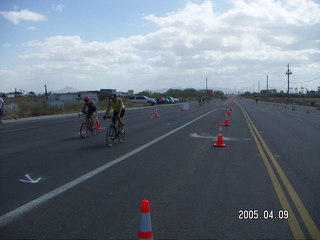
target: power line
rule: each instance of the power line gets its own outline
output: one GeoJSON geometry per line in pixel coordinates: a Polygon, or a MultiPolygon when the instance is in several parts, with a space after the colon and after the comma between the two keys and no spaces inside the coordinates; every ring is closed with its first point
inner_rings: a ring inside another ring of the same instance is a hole
{"type": "Polygon", "coordinates": [[[314,81],[318,79],[320,79],[320,77],[318,77],[310,80],[299,82],[291,82],[296,84],[301,83],[305,83],[314,81]]]}

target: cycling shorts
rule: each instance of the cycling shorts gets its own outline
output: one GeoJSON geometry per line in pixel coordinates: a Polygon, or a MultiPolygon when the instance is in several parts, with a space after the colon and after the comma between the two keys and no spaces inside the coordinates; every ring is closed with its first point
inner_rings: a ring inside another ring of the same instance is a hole
{"type": "MultiPolygon", "coordinates": [[[[114,111],[113,114],[113,119],[117,119],[116,118],[118,115],[118,111],[114,111]]],[[[121,113],[120,114],[120,118],[124,118],[123,117],[125,113],[125,109],[122,109],[121,113]]]]}

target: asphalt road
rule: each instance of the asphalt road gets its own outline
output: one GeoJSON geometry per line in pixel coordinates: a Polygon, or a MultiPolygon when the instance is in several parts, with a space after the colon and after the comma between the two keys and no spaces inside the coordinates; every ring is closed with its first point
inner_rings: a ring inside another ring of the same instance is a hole
{"type": "MultiPolygon", "coordinates": [[[[153,118],[155,107],[127,110],[125,118],[126,124],[126,141],[107,148],[105,141],[105,128],[96,135],[81,140],[79,133],[81,120],[75,115],[5,123],[0,129],[0,239],[136,239],[139,230],[140,204],[143,199],[149,200],[151,207],[152,228],[155,239],[320,239],[320,193],[319,189],[320,175],[320,111],[312,110],[308,115],[303,107],[297,107],[295,111],[283,106],[235,98],[224,101],[215,101],[202,107],[192,104],[189,111],[180,111],[181,105],[158,106],[159,118],[153,118]],[[223,148],[213,148],[218,133],[219,123],[224,121],[231,102],[235,103],[229,119],[231,127],[223,127],[223,137],[227,146],[223,148]]],[[[104,128],[111,122],[99,120],[104,128]]]]}

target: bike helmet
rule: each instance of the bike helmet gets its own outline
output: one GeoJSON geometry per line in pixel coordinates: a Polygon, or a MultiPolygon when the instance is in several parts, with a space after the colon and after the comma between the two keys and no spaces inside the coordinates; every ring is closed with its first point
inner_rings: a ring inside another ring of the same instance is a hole
{"type": "Polygon", "coordinates": [[[86,102],[90,100],[90,98],[91,97],[88,96],[84,97],[84,101],[86,101],[86,102]]]}

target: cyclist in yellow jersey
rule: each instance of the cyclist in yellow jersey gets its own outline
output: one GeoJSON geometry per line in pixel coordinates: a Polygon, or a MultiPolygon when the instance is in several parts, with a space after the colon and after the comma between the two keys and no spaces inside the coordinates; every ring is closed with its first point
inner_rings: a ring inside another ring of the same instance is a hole
{"type": "Polygon", "coordinates": [[[114,121],[117,121],[117,119],[122,126],[124,125],[124,123],[123,119],[125,112],[125,107],[121,98],[117,97],[117,95],[116,94],[112,94],[108,103],[105,116],[104,115],[103,119],[106,119],[112,107],[113,109],[113,117],[114,121]]]}

